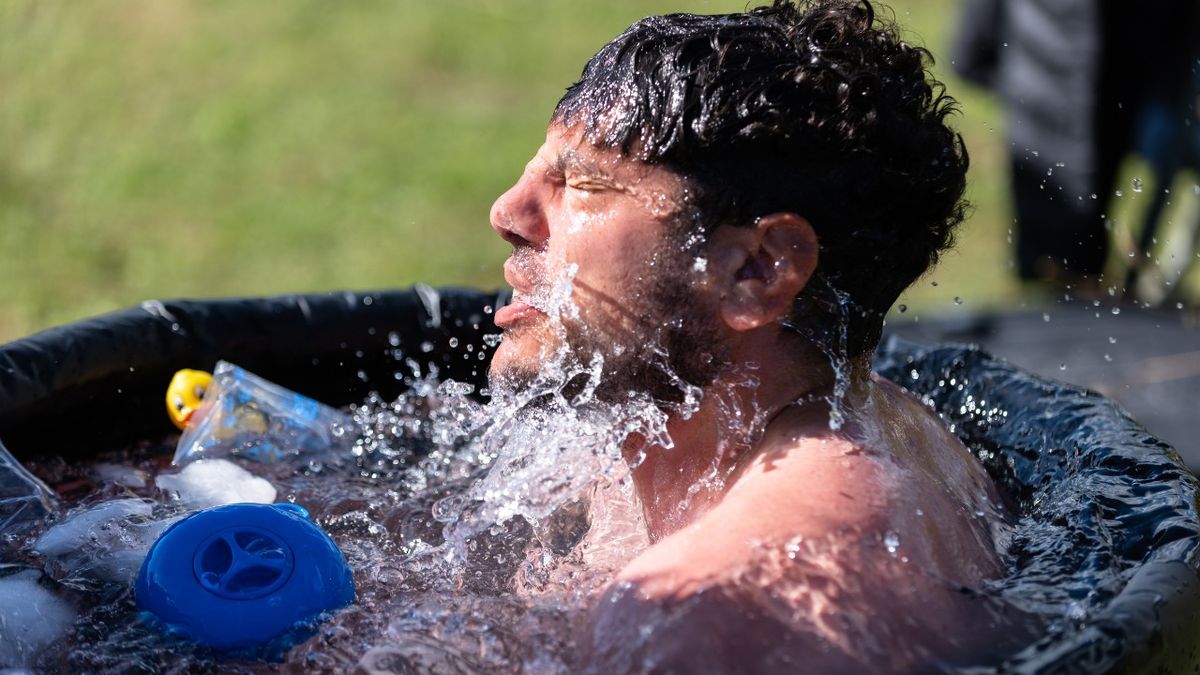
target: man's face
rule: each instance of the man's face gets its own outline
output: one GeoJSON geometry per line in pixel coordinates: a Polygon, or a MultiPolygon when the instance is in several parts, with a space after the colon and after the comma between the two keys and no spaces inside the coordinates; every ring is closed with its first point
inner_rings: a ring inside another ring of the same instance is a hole
{"type": "Polygon", "coordinates": [[[683,187],[677,175],[666,169],[630,159],[613,150],[600,150],[583,141],[579,133],[552,123],[544,143],[515,185],[496,200],[491,212],[491,227],[514,248],[504,267],[505,278],[515,291],[513,302],[496,312],[495,322],[506,334],[492,361],[492,386],[515,388],[532,381],[552,363],[567,358],[588,366],[596,353],[604,358],[604,379],[635,388],[654,389],[661,383],[631,381],[638,378],[655,380],[647,363],[656,360],[690,381],[703,376],[690,363],[676,364],[680,355],[665,353],[690,351],[685,361],[712,364],[711,345],[681,344],[713,339],[703,292],[703,274],[694,268],[693,251],[685,251],[680,215],[683,187]]]}

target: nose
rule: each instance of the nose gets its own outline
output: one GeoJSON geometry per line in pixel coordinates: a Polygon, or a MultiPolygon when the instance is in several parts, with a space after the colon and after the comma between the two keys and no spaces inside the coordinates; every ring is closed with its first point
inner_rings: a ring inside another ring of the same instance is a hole
{"type": "Polygon", "coordinates": [[[548,222],[544,204],[536,188],[527,176],[523,176],[516,184],[498,197],[492,206],[490,214],[490,223],[494,231],[502,238],[515,247],[530,246],[536,248],[541,246],[549,236],[548,222]]]}

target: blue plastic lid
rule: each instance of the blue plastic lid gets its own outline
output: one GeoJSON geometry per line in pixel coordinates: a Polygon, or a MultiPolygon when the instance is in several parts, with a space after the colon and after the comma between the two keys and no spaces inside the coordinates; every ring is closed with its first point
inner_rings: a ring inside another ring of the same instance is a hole
{"type": "Polygon", "coordinates": [[[352,577],[343,555],[327,534],[309,520],[307,510],[293,504],[234,504],[201,510],[168,528],[148,551],[135,586],[136,604],[172,632],[214,649],[248,651],[268,648],[274,656],[313,633],[321,614],[352,603],[355,593],[352,577]]]}

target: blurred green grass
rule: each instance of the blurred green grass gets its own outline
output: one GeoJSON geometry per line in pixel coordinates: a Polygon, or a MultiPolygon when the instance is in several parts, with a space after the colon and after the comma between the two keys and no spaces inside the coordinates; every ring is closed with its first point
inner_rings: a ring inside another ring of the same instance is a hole
{"type": "MultiPolygon", "coordinates": [[[[0,10],[0,343],[41,328],[158,297],[241,295],[401,286],[418,282],[496,287],[507,248],[487,228],[488,205],[514,180],[541,140],[549,111],[590,54],[629,23],[647,14],[671,11],[717,12],[743,9],[745,2],[593,0],[574,2],[447,0],[264,3],[187,0],[79,2],[71,0],[7,0],[0,10]]],[[[963,105],[957,124],[973,156],[969,195],[976,208],[940,267],[901,299],[916,311],[951,309],[958,295],[973,309],[1015,303],[1022,297],[1010,269],[1008,204],[999,111],[992,99],[949,76],[946,48],[956,16],[954,0],[914,0],[892,3],[897,19],[939,58],[937,70],[963,105]]]]}

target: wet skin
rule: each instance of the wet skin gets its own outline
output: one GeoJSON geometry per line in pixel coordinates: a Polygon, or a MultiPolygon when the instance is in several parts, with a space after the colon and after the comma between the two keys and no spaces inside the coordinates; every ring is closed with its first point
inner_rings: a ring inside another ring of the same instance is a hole
{"type": "Polygon", "coordinates": [[[492,376],[536,373],[563,340],[562,327],[600,346],[632,344],[654,327],[647,323],[660,317],[647,315],[647,290],[653,290],[659,271],[662,240],[676,212],[680,189],[678,178],[666,171],[621,158],[616,152],[597,152],[571,132],[552,125],[545,141],[516,184],[495,201],[490,218],[494,231],[515,247],[504,267],[505,280],[514,288],[514,300],[496,312],[495,323],[506,332],[492,362],[492,376]],[[571,266],[579,266],[572,283],[571,300],[580,314],[548,317],[554,287],[565,282],[571,266]]]}
{"type": "Polygon", "coordinates": [[[804,667],[853,671],[872,663],[892,669],[919,668],[924,660],[973,650],[972,636],[992,634],[997,619],[959,592],[1000,574],[989,528],[998,527],[998,499],[990,480],[957,439],[923,405],[896,387],[873,379],[863,358],[854,365],[845,401],[846,425],[832,431],[824,399],[834,375],[824,354],[779,325],[794,297],[806,284],[818,260],[813,228],[798,214],[763,214],[753,226],[717,226],[703,248],[706,264],[697,269],[670,235],[685,190],[671,171],[589,146],[576,132],[551,124],[545,142],[516,184],[495,202],[491,226],[515,248],[504,270],[517,298],[495,316],[506,335],[492,362],[492,380],[529,378],[572,331],[617,354],[651,338],[655,324],[649,289],[681,280],[689,288],[688,321],[710,329],[724,368],[706,384],[699,411],[669,420],[674,449],[647,447],[632,475],[653,545],[627,565],[593,610],[584,641],[596,672],[636,669],[649,658],[669,670],[804,667]],[[839,590],[814,603],[809,591],[779,594],[764,604],[762,593],[743,593],[757,585],[771,592],[787,587],[790,545],[821,543],[806,562],[820,568],[820,583],[839,590]],[[579,315],[561,317],[547,305],[548,289],[577,265],[571,297],[579,315]],[[866,616],[887,629],[871,637],[876,646],[868,650],[852,627],[829,618],[848,614],[866,616]],[[694,634],[720,625],[729,632],[726,640],[697,645],[694,634]],[[652,628],[629,635],[629,626],[652,628]]]}

